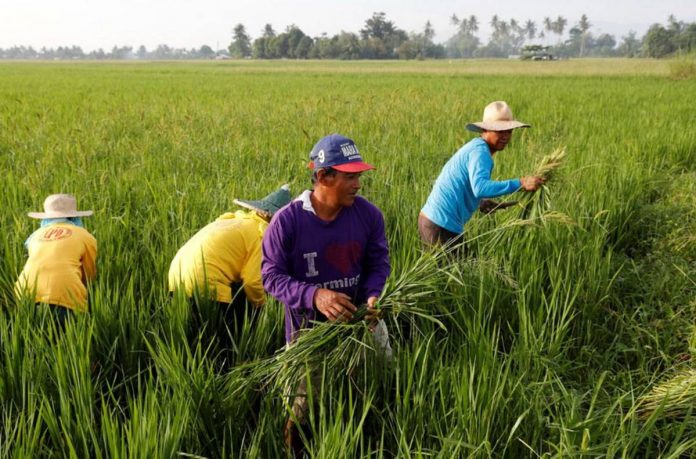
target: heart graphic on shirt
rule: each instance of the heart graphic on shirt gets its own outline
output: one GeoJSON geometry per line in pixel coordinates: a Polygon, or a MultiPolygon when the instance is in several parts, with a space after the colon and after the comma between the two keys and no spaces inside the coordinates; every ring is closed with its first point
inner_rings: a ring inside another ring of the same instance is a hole
{"type": "Polygon", "coordinates": [[[362,251],[362,246],[357,240],[345,243],[336,243],[328,245],[325,250],[324,253],[325,260],[344,275],[348,275],[351,274],[351,270],[357,263],[360,259],[362,251]]]}

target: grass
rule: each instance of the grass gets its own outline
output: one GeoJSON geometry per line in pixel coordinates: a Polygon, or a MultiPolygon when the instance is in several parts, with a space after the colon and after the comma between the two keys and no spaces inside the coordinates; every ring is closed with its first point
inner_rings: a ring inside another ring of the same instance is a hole
{"type": "Polygon", "coordinates": [[[288,411],[281,389],[284,378],[304,376],[308,358],[322,378],[311,413],[314,457],[461,457],[582,456],[677,457],[690,454],[696,434],[693,412],[671,399],[655,399],[655,409],[646,413],[643,401],[673,377],[691,369],[696,283],[693,186],[696,134],[687,127],[693,111],[686,94],[696,91],[695,80],[672,81],[665,61],[585,60],[547,63],[495,61],[401,62],[23,63],[0,63],[0,165],[3,171],[0,246],[0,456],[281,457],[283,427],[288,411]],[[233,206],[232,199],[262,196],[286,181],[297,194],[310,183],[305,158],[316,139],[333,131],[350,136],[377,170],[363,176],[363,194],[384,211],[394,270],[382,301],[392,334],[393,362],[379,362],[363,344],[371,339],[362,325],[323,326],[308,334],[307,341],[329,338],[323,351],[312,345],[284,354],[282,306],[270,300],[253,329],[247,327],[235,350],[222,349],[214,334],[192,329],[187,302],[166,293],[166,271],[177,249],[202,226],[233,206]],[[564,145],[569,154],[548,187],[553,193],[551,211],[571,219],[519,226],[515,209],[475,217],[465,228],[475,260],[454,263],[422,255],[415,220],[442,165],[471,136],[464,128],[492,100],[505,100],[532,129],[516,132],[508,149],[496,155],[495,178],[526,176],[555,146],[564,145]],[[45,196],[59,191],[76,193],[80,207],[97,211],[85,224],[99,241],[98,276],[90,291],[91,313],[69,323],[63,335],[55,333],[40,310],[13,300],[11,287],[26,258],[22,243],[37,225],[24,214],[39,208],[45,196]],[[400,331],[417,329],[409,341],[400,331]]]}
{"type": "Polygon", "coordinates": [[[684,54],[671,59],[669,66],[669,73],[671,78],[677,80],[696,79],[696,54],[692,53],[690,54],[684,54]]]}

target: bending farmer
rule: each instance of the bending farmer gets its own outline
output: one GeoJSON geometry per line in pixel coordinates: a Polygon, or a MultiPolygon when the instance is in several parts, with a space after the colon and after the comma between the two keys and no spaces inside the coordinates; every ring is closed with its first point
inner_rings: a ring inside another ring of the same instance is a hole
{"type": "Polygon", "coordinates": [[[289,186],[285,185],[259,201],[234,200],[235,203],[251,210],[224,214],[200,230],[177,252],[170,266],[168,277],[170,292],[180,289],[190,298],[194,313],[194,327],[212,326],[208,322],[209,316],[222,316],[222,324],[215,324],[226,330],[219,336],[228,345],[227,339],[231,338],[227,330],[231,330],[234,337],[240,332],[246,313],[255,318],[255,310],[265,303],[265,295],[261,279],[261,244],[263,235],[273,214],[291,201],[289,186]],[[212,307],[203,319],[200,309],[204,304],[212,307]]]}
{"type": "Polygon", "coordinates": [[[450,158],[439,175],[418,219],[419,234],[425,245],[430,246],[444,244],[451,245],[461,242],[464,225],[478,208],[488,213],[515,203],[499,204],[488,199],[512,193],[520,189],[527,191],[535,191],[542,185],[542,179],[532,176],[502,181],[490,180],[494,164],[493,160],[496,153],[503,150],[510,140],[514,129],[530,126],[513,119],[511,110],[505,102],[496,101],[485,107],[482,122],[467,124],[466,129],[480,133],[480,137],[472,140],[466,144],[450,158]]]}
{"type": "Polygon", "coordinates": [[[93,211],[78,211],[75,197],[68,194],[55,194],[47,197],[44,202],[44,212],[29,212],[29,217],[41,220],[41,226],[24,242],[28,252],[28,259],[15,285],[15,291],[18,297],[31,297],[36,304],[46,305],[61,327],[66,319],[73,311],[86,312],[88,308],[87,283],[96,276],[97,241],[83,226],[81,217],[93,215],[93,211]]]}

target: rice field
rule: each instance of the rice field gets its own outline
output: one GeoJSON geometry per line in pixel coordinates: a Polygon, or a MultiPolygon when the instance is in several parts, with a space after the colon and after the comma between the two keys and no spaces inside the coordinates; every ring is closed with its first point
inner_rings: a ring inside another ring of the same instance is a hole
{"type": "Polygon", "coordinates": [[[696,135],[693,104],[696,80],[672,80],[666,61],[616,59],[537,63],[494,61],[412,62],[0,63],[0,358],[0,456],[14,457],[284,457],[282,430],[289,411],[282,384],[314,370],[321,382],[310,416],[309,454],[313,457],[689,457],[696,449],[694,360],[696,356],[696,135]],[[284,346],[282,305],[269,300],[256,327],[247,327],[232,349],[221,348],[215,334],[215,311],[210,311],[211,329],[192,330],[188,302],[167,292],[166,273],[176,250],[200,228],[233,206],[233,199],[259,198],[286,182],[297,195],[310,185],[307,156],[317,139],[335,131],[354,139],[364,158],[378,169],[363,175],[362,194],[383,209],[394,271],[382,299],[395,353],[392,362],[375,357],[363,324],[319,328],[310,342],[312,353],[275,354],[284,346]],[[547,154],[565,148],[566,157],[548,185],[544,213],[521,221],[521,207],[475,217],[465,228],[474,258],[444,261],[422,253],[415,219],[446,159],[473,136],[463,126],[480,119],[484,105],[493,100],[507,100],[516,116],[534,127],[514,134],[511,145],[497,155],[494,176],[501,179],[531,174],[547,154]],[[84,224],[99,241],[98,274],[90,289],[90,311],[58,333],[40,310],[14,300],[12,286],[25,261],[24,240],[38,226],[25,212],[40,210],[45,195],[60,192],[74,193],[81,208],[96,210],[84,224]]]}

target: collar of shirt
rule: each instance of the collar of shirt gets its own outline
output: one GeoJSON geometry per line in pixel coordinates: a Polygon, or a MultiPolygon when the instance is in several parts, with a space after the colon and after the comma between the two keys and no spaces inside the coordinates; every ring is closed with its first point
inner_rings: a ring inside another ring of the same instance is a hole
{"type": "Polygon", "coordinates": [[[250,219],[254,221],[258,224],[258,231],[262,237],[269,223],[268,221],[258,215],[255,211],[250,211],[238,210],[234,212],[227,212],[219,216],[216,220],[239,219],[250,219]]]}
{"type": "Polygon", "coordinates": [[[41,220],[40,227],[43,228],[53,224],[60,223],[66,223],[75,225],[80,227],[84,227],[84,226],[80,217],[65,217],[63,218],[49,218],[41,220]]]}
{"type": "Polygon", "coordinates": [[[303,210],[310,212],[316,215],[316,213],[313,207],[310,196],[312,192],[311,190],[304,190],[295,200],[302,202],[302,206],[303,210]]]}

